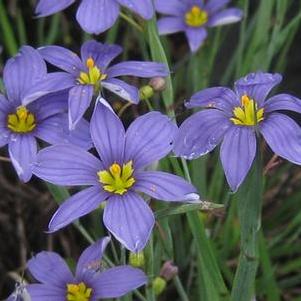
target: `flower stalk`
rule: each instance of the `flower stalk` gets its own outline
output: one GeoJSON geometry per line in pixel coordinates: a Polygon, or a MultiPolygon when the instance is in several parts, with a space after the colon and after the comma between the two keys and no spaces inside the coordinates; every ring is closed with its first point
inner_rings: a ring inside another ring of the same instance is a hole
{"type": "Polygon", "coordinates": [[[247,178],[238,191],[236,195],[238,202],[238,212],[241,228],[241,249],[240,256],[232,290],[231,297],[233,301],[250,301],[254,297],[255,291],[255,281],[259,258],[259,239],[261,224],[261,210],[262,204],[263,182],[261,157],[258,149],[257,151],[256,157],[251,170],[247,178]]]}

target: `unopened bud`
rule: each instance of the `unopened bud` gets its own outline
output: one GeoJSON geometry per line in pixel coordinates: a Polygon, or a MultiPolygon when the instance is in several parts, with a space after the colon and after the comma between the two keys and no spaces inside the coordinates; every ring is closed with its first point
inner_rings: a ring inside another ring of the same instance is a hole
{"type": "Polygon", "coordinates": [[[163,265],[160,272],[160,276],[163,278],[167,281],[169,281],[175,277],[178,273],[178,267],[173,264],[172,261],[166,261],[163,265]]]}
{"type": "Polygon", "coordinates": [[[153,281],[152,285],[156,296],[160,295],[165,289],[166,287],[166,280],[161,277],[156,277],[153,281]]]}
{"type": "Polygon", "coordinates": [[[154,90],[150,85],[146,85],[146,86],[141,87],[139,91],[139,95],[141,100],[145,100],[151,98],[154,94],[154,90]]]}
{"type": "Polygon", "coordinates": [[[150,80],[149,84],[153,89],[154,91],[159,92],[164,91],[166,87],[166,80],[164,78],[160,77],[155,77],[150,80]]]}
{"type": "Polygon", "coordinates": [[[145,264],[145,260],[144,253],[142,252],[134,253],[130,252],[129,258],[129,262],[131,266],[138,268],[140,268],[144,266],[145,264]]]}

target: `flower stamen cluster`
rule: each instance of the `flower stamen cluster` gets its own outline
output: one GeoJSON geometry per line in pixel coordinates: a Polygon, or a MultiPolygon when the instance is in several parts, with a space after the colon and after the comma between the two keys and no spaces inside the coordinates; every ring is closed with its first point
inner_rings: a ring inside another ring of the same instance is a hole
{"type": "Polygon", "coordinates": [[[35,117],[31,112],[29,112],[25,106],[19,106],[16,110],[16,112],[8,115],[7,120],[7,127],[11,130],[16,133],[28,133],[33,131],[36,126],[36,122],[35,117]]]}
{"type": "Polygon", "coordinates": [[[77,284],[67,284],[67,301],[89,301],[91,297],[92,291],[92,289],[87,287],[82,281],[81,283],[77,284]]]}
{"type": "Polygon", "coordinates": [[[115,163],[110,166],[109,170],[105,170],[101,171],[98,172],[99,182],[103,184],[103,189],[106,191],[121,195],[122,195],[128,191],[128,189],[132,187],[135,182],[133,175],[134,170],[132,166],[132,161],[129,161],[129,162],[125,164],[121,167],[119,164],[115,163]]]}
{"type": "Polygon", "coordinates": [[[93,85],[96,92],[97,91],[100,89],[100,82],[108,77],[107,76],[107,75],[102,73],[100,69],[95,65],[95,62],[91,57],[86,60],[86,65],[88,69],[88,71],[86,72],[80,72],[80,74],[78,78],[78,82],[81,84],[86,85],[93,85]]]}
{"type": "Polygon", "coordinates": [[[233,115],[235,116],[229,119],[236,125],[250,126],[254,126],[264,120],[264,108],[262,108],[258,110],[258,104],[254,100],[249,98],[246,94],[241,97],[241,107],[235,107],[233,111],[233,115]]]}
{"type": "Polygon", "coordinates": [[[208,22],[208,13],[204,10],[202,10],[199,6],[195,5],[185,14],[185,23],[190,26],[193,27],[199,27],[203,25],[208,22]]]}

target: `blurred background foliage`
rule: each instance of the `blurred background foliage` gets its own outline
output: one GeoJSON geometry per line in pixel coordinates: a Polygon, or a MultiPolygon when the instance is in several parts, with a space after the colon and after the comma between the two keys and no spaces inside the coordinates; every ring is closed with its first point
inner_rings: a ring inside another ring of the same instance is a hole
{"type": "MultiPolygon", "coordinates": [[[[250,72],[259,70],[283,73],[284,79],[278,89],[301,97],[301,0],[240,0],[231,2],[245,11],[244,22],[209,31],[209,38],[199,52],[194,55],[190,54],[183,34],[162,37],[161,42],[156,39],[154,24],[146,24],[134,17],[143,28],[141,32],[120,18],[114,27],[105,34],[93,37],[101,42],[117,43],[125,47],[120,59],[159,59],[164,61],[164,49],[172,74],[172,79],[163,95],[156,94],[149,102],[142,102],[138,107],[132,106],[125,108],[118,98],[106,95],[126,123],[148,110],[149,106],[176,116],[179,123],[192,112],[184,111],[183,102],[194,92],[209,86],[223,85],[232,86],[234,80],[250,72]]],[[[159,218],[151,245],[145,250],[146,254],[154,254],[154,261],[145,263],[152,266],[151,278],[157,276],[164,261],[172,259],[179,268],[179,276],[169,283],[157,300],[228,300],[228,292],[231,288],[238,259],[240,242],[240,227],[237,215],[237,200],[229,191],[220,164],[217,151],[189,163],[192,181],[199,189],[204,199],[225,205],[224,209],[173,215],[159,218]]],[[[301,169],[277,158],[263,143],[265,190],[263,204],[262,229],[260,233],[260,256],[256,284],[257,300],[277,301],[282,300],[301,301],[301,169]]],[[[7,160],[7,151],[2,149],[0,167],[0,299],[5,298],[14,287],[14,282],[22,277],[26,261],[32,254],[45,249],[58,251],[67,258],[76,258],[87,244],[87,236],[79,223],[76,228],[72,225],[57,233],[49,235],[45,233],[48,222],[57,205],[44,184],[34,178],[28,185],[20,184],[7,160]]],[[[74,19],[76,4],[63,12],[43,19],[33,18],[35,0],[0,0],[0,44],[2,48],[0,59],[0,74],[6,60],[16,53],[21,45],[27,44],[37,47],[50,44],[58,44],[78,52],[83,41],[92,38],[81,31],[74,19]]],[[[81,221],[92,237],[104,235],[100,217],[101,208],[81,221]]],[[[161,169],[172,171],[181,175],[180,160],[171,156],[159,163],[161,169]]],[[[126,261],[126,254],[115,250],[113,244],[108,253],[115,263],[126,261]]],[[[151,202],[154,211],[164,210],[166,205],[158,202],[151,202]]],[[[139,87],[146,83],[130,79],[139,87]]],[[[65,197],[54,192],[59,202],[65,197]]],[[[295,114],[294,119],[301,123],[299,116],[295,114]]]]}

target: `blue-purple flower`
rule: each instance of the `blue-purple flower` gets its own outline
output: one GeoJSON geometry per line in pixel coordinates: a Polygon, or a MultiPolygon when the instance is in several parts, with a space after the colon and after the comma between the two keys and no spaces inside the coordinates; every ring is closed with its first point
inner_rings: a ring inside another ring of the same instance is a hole
{"type": "Polygon", "coordinates": [[[59,254],[52,252],[41,252],[28,261],[27,267],[32,275],[39,283],[26,285],[27,291],[31,297],[31,301],[95,301],[100,299],[117,298],[147,283],[147,276],[140,270],[126,265],[115,267],[102,271],[101,264],[101,259],[106,246],[110,239],[106,237],[99,240],[90,246],[81,254],[76,267],[75,274],[72,273],[63,259],[59,254]]]}
{"type": "MultiPolygon", "coordinates": [[[[68,115],[65,113],[67,109],[67,99],[68,95],[63,91],[57,94],[52,94],[38,98],[29,105],[25,105],[23,101],[30,93],[31,88],[36,85],[47,76],[46,65],[39,53],[34,49],[29,46],[23,46],[18,55],[10,59],[6,64],[4,70],[4,83],[6,91],[6,97],[0,93],[0,148],[8,143],[9,156],[16,171],[21,180],[25,182],[29,180],[32,176],[31,165],[35,158],[37,151],[37,144],[36,137],[50,144],[63,143],[72,143],[87,149],[92,146],[89,131],[89,124],[84,120],[75,132],[70,132],[68,128],[68,115]]],[[[46,94],[46,91],[41,91],[41,95],[46,94]]]]}
{"type": "Polygon", "coordinates": [[[156,171],[144,171],[145,167],[167,155],[171,151],[177,128],[169,118],[158,112],[151,112],[136,119],[125,132],[125,130],[121,121],[111,109],[101,103],[98,103],[92,117],[90,127],[92,139],[101,160],[79,148],[73,148],[63,145],[54,146],[46,148],[39,152],[33,173],[42,179],[57,185],[76,186],[80,185],[91,186],[72,196],[61,205],[50,221],[49,228],[51,232],[58,230],[99,207],[100,203],[106,201],[103,220],[106,227],[125,247],[134,252],[138,252],[146,245],[154,225],[154,215],[148,205],[137,192],[142,192],[156,199],[175,202],[195,200],[198,196],[194,187],[180,177],[168,173],[156,171]]]}
{"type": "MultiPolygon", "coordinates": [[[[166,66],[161,63],[150,62],[130,61],[122,62],[109,67],[112,60],[122,52],[122,48],[117,45],[113,45],[103,44],[92,40],[83,44],[81,50],[81,59],[73,52],[62,47],[56,46],[47,46],[39,49],[40,53],[45,60],[65,71],[62,77],[62,72],[58,72],[59,77],[61,82],[61,86],[70,88],[69,95],[69,121],[70,129],[74,129],[77,124],[89,106],[94,95],[98,95],[103,87],[107,89],[126,100],[137,104],[139,101],[139,90],[134,86],[128,84],[123,81],[116,78],[117,77],[127,75],[149,78],[159,76],[167,76],[168,72],[166,66]]],[[[30,102],[32,97],[28,97],[25,101],[30,102]]],[[[35,90],[42,90],[39,86],[35,90]]],[[[32,90],[30,95],[35,95],[32,90]]],[[[61,88],[58,86],[56,92],[61,88]]]]}
{"type": "MultiPolygon", "coordinates": [[[[152,0],[82,0],[77,11],[76,18],[83,30],[92,34],[99,34],[107,30],[113,26],[117,19],[120,12],[121,6],[123,6],[147,20],[152,18],[154,11],[152,0]]],[[[37,5],[35,13],[40,17],[47,16],[63,10],[75,2],[75,0],[40,0],[37,5]]]]}
{"type": "Polygon", "coordinates": [[[252,165],[256,152],[257,145],[256,134],[261,133],[267,143],[276,154],[296,164],[301,164],[301,128],[295,121],[281,112],[283,110],[301,113],[301,100],[288,94],[279,94],[267,99],[268,95],[272,88],[281,82],[282,78],[280,74],[258,72],[247,75],[235,82],[234,91],[224,87],[209,88],[194,94],[186,106],[190,108],[200,107],[205,109],[193,115],[183,122],[180,128],[179,133],[175,141],[174,150],[177,155],[192,159],[204,155],[212,150],[221,142],[220,157],[227,180],[232,190],[236,191],[245,178],[252,165]]]}
{"type": "Polygon", "coordinates": [[[242,10],[234,8],[224,9],[224,8],[231,0],[210,0],[206,1],[200,0],[155,0],[155,6],[156,10],[166,16],[162,17],[158,22],[158,27],[160,35],[170,34],[178,32],[185,32],[191,51],[194,52],[198,50],[203,43],[207,36],[207,32],[206,28],[214,27],[237,22],[241,20],[243,15],[242,10]]]}

